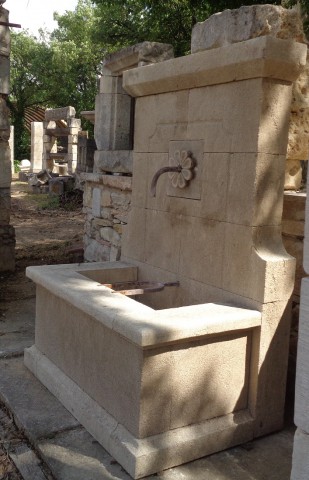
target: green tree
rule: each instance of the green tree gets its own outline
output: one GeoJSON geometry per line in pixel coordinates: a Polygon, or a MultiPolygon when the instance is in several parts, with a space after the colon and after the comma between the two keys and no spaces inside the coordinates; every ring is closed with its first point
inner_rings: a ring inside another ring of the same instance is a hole
{"type": "Polygon", "coordinates": [[[100,64],[102,60],[102,48],[100,44],[94,41],[93,33],[95,24],[97,19],[95,15],[95,9],[91,0],[79,0],[77,7],[73,12],[69,11],[62,15],[55,13],[54,18],[58,24],[58,28],[52,32],[51,37],[50,45],[52,52],[52,70],[53,82],[52,89],[54,101],[60,106],[69,105],[73,105],[78,113],[83,110],[89,110],[94,108],[94,101],[97,88],[97,79],[100,72],[100,64]]]}
{"type": "Polygon", "coordinates": [[[9,101],[11,112],[12,122],[15,126],[16,150],[16,159],[29,157],[29,133],[25,127],[25,110],[29,107],[39,106],[52,108],[70,105],[74,106],[78,116],[81,110],[93,110],[97,85],[97,77],[100,70],[100,63],[102,58],[101,47],[92,41],[92,34],[94,23],[96,19],[93,6],[90,0],[80,0],[74,12],[67,12],[63,15],[54,14],[59,27],[50,35],[42,31],[39,39],[30,35],[27,31],[12,34],[11,61],[11,93],[9,101]]]}
{"type": "MultiPolygon", "coordinates": [[[[189,52],[192,27],[196,22],[203,21],[213,14],[224,10],[238,8],[243,5],[264,4],[283,4],[288,7],[295,4],[297,0],[262,0],[256,1],[248,0],[244,1],[238,0],[172,0],[168,1],[164,0],[128,0],[124,2],[120,0],[93,0],[97,7],[98,21],[96,25],[96,36],[109,52],[116,50],[121,47],[147,40],[173,44],[176,56],[185,54],[189,52]]],[[[299,0],[305,15],[309,16],[309,0],[299,0]]]]}
{"type": "Polygon", "coordinates": [[[26,31],[16,33],[11,32],[11,93],[8,101],[11,112],[12,122],[15,128],[16,148],[16,158],[19,159],[29,156],[29,135],[26,130],[24,121],[26,108],[31,106],[44,105],[48,104],[50,97],[48,88],[49,68],[51,60],[51,52],[49,46],[42,41],[38,41],[35,37],[29,35],[26,31]]]}

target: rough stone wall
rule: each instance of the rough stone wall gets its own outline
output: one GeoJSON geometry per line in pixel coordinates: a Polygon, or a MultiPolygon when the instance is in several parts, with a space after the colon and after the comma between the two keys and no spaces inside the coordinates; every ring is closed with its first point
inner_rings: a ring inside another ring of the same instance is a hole
{"type": "Polygon", "coordinates": [[[85,179],[84,196],[85,230],[84,231],[84,256],[87,261],[114,261],[120,259],[121,249],[121,239],[123,226],[127,224],[127,220],[131,201],[132,183],[132,177],[119,175],[81,174],[81,180],[85,179]]]}
{"type": "MultiPolygon", "coordinates": [[[[15,233],[14,229],[10,224],[10,190],[12,169],[11,164],[11,153],[9,143],[10,133],[9,112],[6,101],[9,93],[9,77],[10,65],[9,61],[10,47],[10,39],[9,28],[4,25],[0,25],[0,271],[7,271],[14,270],[15,266],[15,233]]],[[[0,5],[0,21],[8,24],[9,12],[0,5]]]]}

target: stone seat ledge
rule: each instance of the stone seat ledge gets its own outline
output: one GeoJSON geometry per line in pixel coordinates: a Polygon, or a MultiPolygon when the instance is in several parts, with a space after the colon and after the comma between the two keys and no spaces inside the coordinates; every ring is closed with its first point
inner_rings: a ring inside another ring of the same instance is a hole
{"type": "Polygon", "coordinates": [[[169,309],[157,311],[119,293],[112,293],[110,289],[103,286],[95,276],[94,271],[99,276],[103,269],[106,277],[116,274],[120,274],[117,280],[113,279],[109,281],[136,280],[137,268],[123,262],[103,262],[105,263],[65,265],[54,267],[47,266],[37,267],[28,267],[26,273],[36,284],[45,288],[51,293],[99,321],[105,326],[142,348],[153,348],[163,344],[186,341],[212,335],[218,335],[226,333],[246,330],[261,326],[261,314],[257,311],[231,306],[208,303],[169,309]],[[84,275],[92,275],[93,280],[84,275]]]}
{"type": "Polygon", "coordinates": [[[289,82],[295,81],[306,64],[307,46],[290,40],[283,40],[268,36],[264,36],[233,44],[173,59],[157,64],[132,69],[123,73],[123,87],[131,96],[136,97],[181,90],[256,78],[273,78],[289,82]]]}

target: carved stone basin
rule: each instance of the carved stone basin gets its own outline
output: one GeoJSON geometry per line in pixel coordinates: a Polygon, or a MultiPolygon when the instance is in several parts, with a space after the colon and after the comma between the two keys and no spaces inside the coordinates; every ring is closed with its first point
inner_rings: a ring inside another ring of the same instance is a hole
{"type": "Polygon", "coordinates": [[[28,268],[27,275],[37,283],[36,345],[25,351],[25,362],[28,367],[87,429],[124,467],[135,479],[175,464],[179,450],[186,461],[211,452],[252,438],[254,422],[250,412],[255,393],[250,381],[252,346],[258,341],[261,316],[259,312],[228,306],[208,304],[158,310],[153,309],[106,287],[101,283],[137,282],[138,268],[121,262],[74,265],[65,265],[28,268]]]}

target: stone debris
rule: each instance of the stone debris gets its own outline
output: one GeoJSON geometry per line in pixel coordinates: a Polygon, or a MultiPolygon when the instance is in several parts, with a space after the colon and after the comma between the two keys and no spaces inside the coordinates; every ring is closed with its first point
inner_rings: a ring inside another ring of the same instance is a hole
{"type": "Polygon", "coordinates": [[[31,188],[32,193],[47,193],[57,195],[62,195],[65,191],[69,191],[73,190],[75,181],[74,176],[66,175],[68,176],[59,176],[59,174],[54,173],[47,169],[45,169],[37,173],[29,173],[27,176],[28,184],[31,188]]]}

